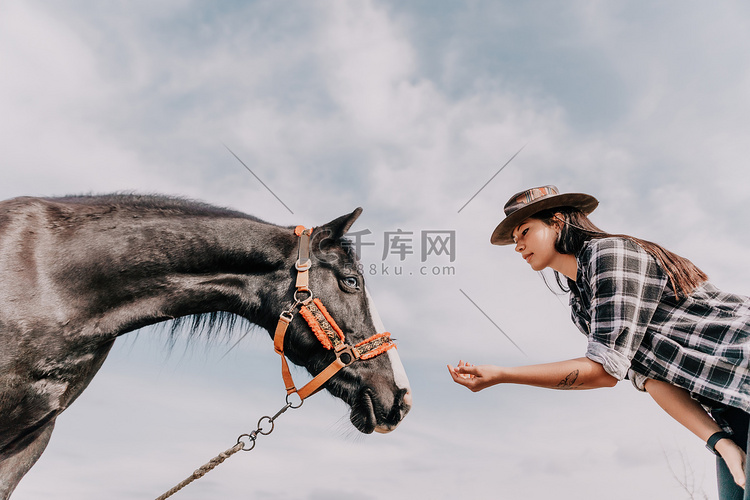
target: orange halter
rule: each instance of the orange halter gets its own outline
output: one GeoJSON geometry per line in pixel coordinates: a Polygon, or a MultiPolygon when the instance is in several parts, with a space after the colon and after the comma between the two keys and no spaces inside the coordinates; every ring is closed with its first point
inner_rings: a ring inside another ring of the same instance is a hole
{"type": "Polygon", "coordinates": [[[295,233],[300,239],[299,244],[298,259],[295,265],[297,272],[293,305],[280,314],[274,337],[274,349],[282,358],[282,375],[288,396],[295,392],[300,399],[300,406],[306,398],[315,393],[332,377],[341,369],[358,360],[370,359],[396,347],[388,332],[379,333],[353,346],[347,344],[344,334],[318,298],[314,299],[310,289],[308,272],[312,264],[310,258],[310,239],[313,229],[306,229],[302,226],[296,226],[295,233]],[[316,337],[326,349],[335,351],[336,359],[302,388],[296,389],[284,352],[284,339],[287,328],[293,317],[298,306],[301,315],[309,325],[316,337]]]}

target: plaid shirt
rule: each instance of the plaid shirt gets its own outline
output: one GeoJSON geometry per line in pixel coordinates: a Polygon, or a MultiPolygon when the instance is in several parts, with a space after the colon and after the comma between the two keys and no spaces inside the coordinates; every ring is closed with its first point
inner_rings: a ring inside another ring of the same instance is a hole
{"type": "Polygon", "coordinates": [[[696,398],[708,406],[719,406],[716,402],[750,412],[750,298],[722,292],[708,282],[699,287],[686,299],[676,299],[667,275],[657,260],[636,243],[624,238],[612,237],[588,241],[577,256],[578,270],[576,283],[570,280],[572,317],[575,324],[588,338],[587,357],[601,364],[609,374],[620,380],[628,377],[641,391],[647,378],[662,380],[686,389],[696,398]]]}

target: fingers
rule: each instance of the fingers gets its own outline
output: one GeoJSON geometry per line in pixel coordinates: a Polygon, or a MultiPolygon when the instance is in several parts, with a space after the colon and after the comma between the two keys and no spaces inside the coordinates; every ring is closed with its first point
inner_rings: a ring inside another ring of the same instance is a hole
{"type": "Polygon", "coordinates": [[[740,470],[738,474],[734,476],[735,481],[738,485],[744,489],[746,485],[746,473],[745,469],[746,459],[746,454],[740,449],[741,456],[740,463],[740,470]]]}
{"type": "Polygon", "coordinates": [[[476,373],[475,366],[469,363],[467,363],[462,360],[460,360],[456,368],[454,369],[456,373],[463,374],[468,374],[475,375],[476,373]]]}
{"type": "Polygon", "coordinates": [[[745,485],[745,475],[738,472],[739,473],[732,472],[733,478],[736,484],[742,488],[744,489],[745,485]]]}
{"type": "Polygon", "coordinates": [[[472,387],[475,377],[474,373],[469,373],[469,371],[473,371],[473,365],[468,364],[461,360],[460,360],[457,367],[454,367],[448,364],[448,369],[451,376],[456,383],[469,387],[472,387]]]}
{"type": "Polygon", "coordinates": [[[729,469],[736,484],[744,489],[746,480],[745,477],[745,467],[746,455],[737,445],[732,442],[732,446],[725,450],[724,453],[727,456],[721,455],[729,469]]]}

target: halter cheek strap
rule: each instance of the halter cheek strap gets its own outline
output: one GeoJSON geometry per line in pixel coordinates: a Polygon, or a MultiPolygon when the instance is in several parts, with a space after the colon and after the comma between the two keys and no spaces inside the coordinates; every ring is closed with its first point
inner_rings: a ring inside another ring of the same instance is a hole
{"type": "Polygon", "coordinates": [[[345,335],[319,299],[314,298],[310,289],[308,272],[311,266],[309,247],[312,228],[306,229],[302,226],[296,226],[295,233],[299,238],[298,258],[295,266],[297,273],[294,297],[294,303],[280,315],[274,335],[274,349],[282,358],[282,376],[288,396],[296,392],[301,401],[314,394],[332,377],[340,370],[358,360],[366,360],[377,356],[396,346],[388,332],[379,333],[353,346],[346,343],[345,335]],[[310,327],[316,337],[326,349],[335,351],[336,359],[304,386],[300,390],[296,389],[284,352],[284,340],[286,331],[298,307],[300,314],[310,327]]]}

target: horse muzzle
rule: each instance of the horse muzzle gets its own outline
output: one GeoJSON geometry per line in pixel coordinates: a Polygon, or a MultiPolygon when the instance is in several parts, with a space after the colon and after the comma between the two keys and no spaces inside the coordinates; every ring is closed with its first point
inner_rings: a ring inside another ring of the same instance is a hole
{"type": "Polygon", "coordinates": [[[376,425],[374,431],[378,433],[385,434],[394,430],[400,423],[410,410],[412,405],[412,395],[410,390],[408,390],[403,394],[401,404],[394,409],[398,411],[396,424],[386,424],[376,425]]]}
{"type": "Polygon", "coordinates": [[[374,432],[384,434],[393,431],[401,422],[411,408],[412,402],[411,392],[406,389],[398,389],[393,396],[392,401],[387,404],[382,401],[382,396],[378,397],[370,388],[361,390],[351,405],[350,422],[361,432],[367,434],[374,432]]]}

